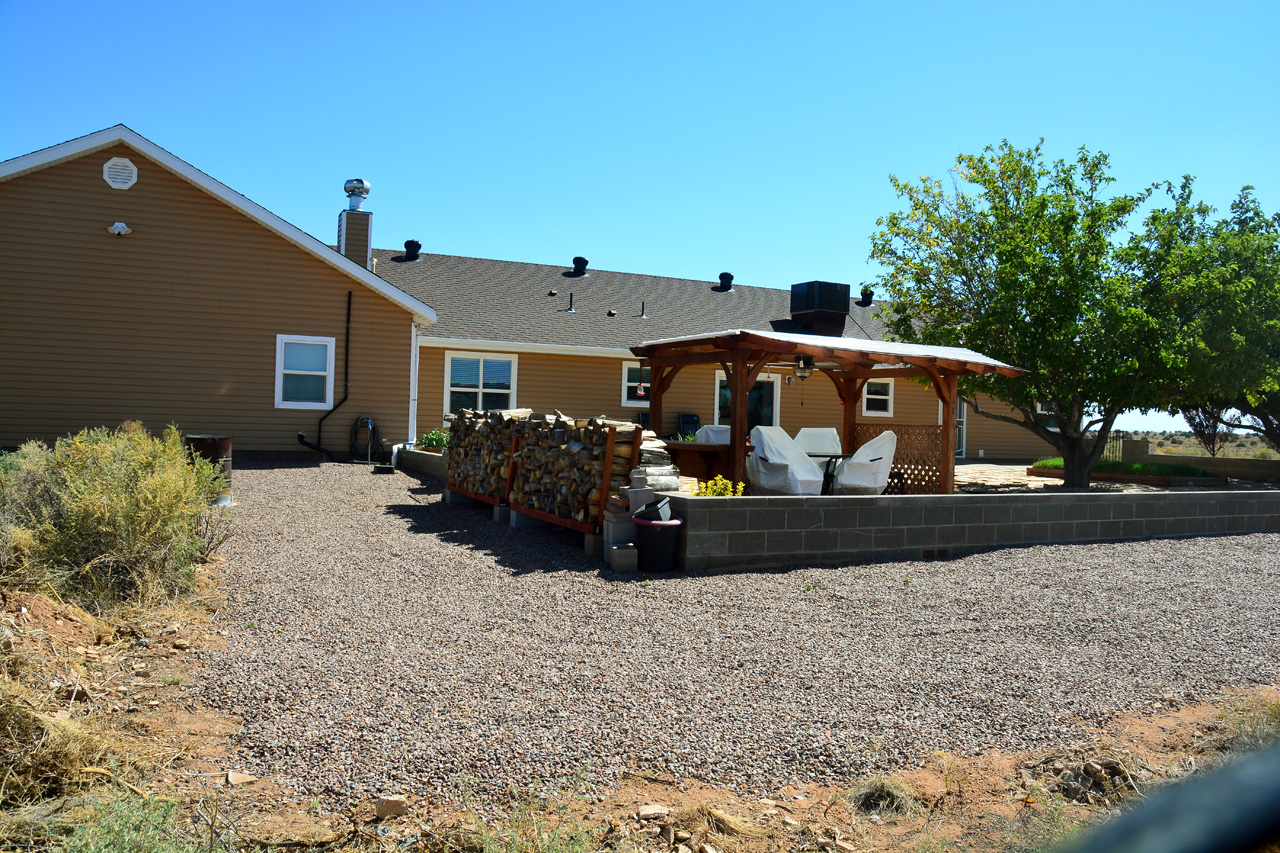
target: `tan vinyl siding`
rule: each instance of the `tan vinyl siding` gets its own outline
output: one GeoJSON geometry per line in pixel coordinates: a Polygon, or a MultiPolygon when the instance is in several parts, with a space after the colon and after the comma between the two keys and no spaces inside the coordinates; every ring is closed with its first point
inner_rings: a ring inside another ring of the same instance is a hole
{"type": "Polygon", "coordinates": [[[302,431],[313,440],[321,410],[275,409],[276,336],[280,334],[335,338],[334,402],[343,396],[343,342],[347,292],[352,292],[350,398],[326,423],[325,444],[345,451],[349,428],[358,414],[373,417],[384,440],[401,441],[408,435],[410,314],[126,146],[121,145],[0,183],[0,447],[36,437],[47,441],[82,428],[138,419],[154,430],[176,422],[183,431],[231,434],[236,450],[300,450],[295,434],[302,431]],[[138,183],[127,191],[111,189],[102,178],[102,165],[113,156],[128,157],[139,169],[138,183]],[[124,221],[134,232],[118,239],[105,230],[115,221],[124,221]]]}
{"type": "MultiPolygon", "coordinates": [[[[979,458],[979,450],[983,452],[982,460],[1032,460],[1057,455],[1057,450],[1026,429],[976,414],[971,410],[967,413],[965,458],[975,460],[979,458]]],[[[1019,418],[1020,414],[1006,405],[979,395],[979,404],[986,410],[1019,418]]]]}

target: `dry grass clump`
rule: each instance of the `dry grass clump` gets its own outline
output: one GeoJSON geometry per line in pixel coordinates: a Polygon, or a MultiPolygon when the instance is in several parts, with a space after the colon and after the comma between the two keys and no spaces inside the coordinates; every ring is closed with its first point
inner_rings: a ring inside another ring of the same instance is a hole
{"type": "Polygon", "coordinates": [[[1254,752],[1266,748],[1280,739],[1280,702],[1262,697],[1253,697],[1224,712],[1219,748],[1230,753],[1254,752]]]}
{"type": "Polygon", "coordinates": [[[892,776],[875,776],[864,781],[860,786],[844,793],[843,797],[850,807],[869,814],[907,816],[915,815],[923,809],[921,803],[915,792],[901,780],[892,776]]]}
{"type": "Polygon", "coordinates": [[[25,690],[13,682],[0,683],[0,806],[8,807],[32,804],[49,797],[61,796],[100,781],[102,777],[83,773],[81,769],[101,764],[112,752],[111,741],[95,729],[74,720],[64,720],[41,713],[30,699],[25,690]]]}

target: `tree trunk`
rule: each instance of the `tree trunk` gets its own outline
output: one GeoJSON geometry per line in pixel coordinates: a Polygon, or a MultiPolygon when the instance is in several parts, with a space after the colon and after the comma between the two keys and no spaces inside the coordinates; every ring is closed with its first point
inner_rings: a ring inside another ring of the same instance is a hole
{"type": "Polygon", "coordinates": [[[1087,490],[1090,484],[1090,479],[1094,462],[1092,447],[1086,447],[1084,442],[1078,439],[1065,447],[1063,451],[1064,473],[1065,477],[1064,488],[1087,490]]]}

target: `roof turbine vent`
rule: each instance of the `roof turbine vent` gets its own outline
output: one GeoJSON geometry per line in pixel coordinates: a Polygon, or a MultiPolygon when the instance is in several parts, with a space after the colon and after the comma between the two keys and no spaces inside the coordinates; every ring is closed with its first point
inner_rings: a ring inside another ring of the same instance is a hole
{"type": "Polygon", "coordinates": [[[371,184],[367,180],[357,178],[348,180],[344,183],[344,190],[348,197],[349,210],[362,210],[362,205],[364,201],[368,196],[371,188],[371,184]]]}
{"type": "Polygon", "coordinates": [[[404,242],[405,253],[404,258],[405,261],[415,261],[419,259],[422,245],[419,241],[411,239],[404,242]]]}
{"type": "Polygon", "coordinates": [[[718,289],[723,292],[729,292],[733,290],[733,284],[734,274],[727,272],[721,272],[719,276],[720,285],[718,289]]]}
{"type": "Polygon", "coordinates": [[[572,261],[573,267],[572,271],[566,271],[563,275],[567,277],[584,277],[588,275],[587,270],[589,262],[587,258],[580,256],[575,256],[572,261]]]}

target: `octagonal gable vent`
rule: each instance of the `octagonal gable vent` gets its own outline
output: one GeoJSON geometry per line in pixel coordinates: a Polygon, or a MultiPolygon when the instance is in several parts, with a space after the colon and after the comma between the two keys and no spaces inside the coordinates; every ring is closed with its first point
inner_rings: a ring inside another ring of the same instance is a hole
{"type": "Polygon", "coordinates": [[[113,157],[103,165],[103,178],[113,189],[126,190],[132,187],[137,181],[137,168],[128,158],[113,157]]]}

